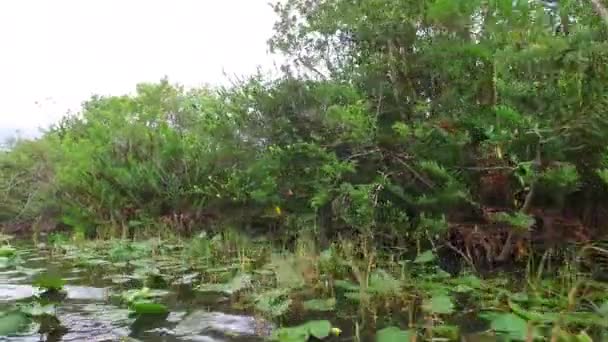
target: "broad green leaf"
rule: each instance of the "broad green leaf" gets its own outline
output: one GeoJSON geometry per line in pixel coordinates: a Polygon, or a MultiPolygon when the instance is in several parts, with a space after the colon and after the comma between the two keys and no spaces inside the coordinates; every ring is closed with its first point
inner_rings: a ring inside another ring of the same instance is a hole
{"type": "Polygon", "coordinates": [[[576,342],[593,342],[592,338],[584,331],[582,331],[577,335],[576,336],[576,342]]]}
{"type": "Polygon", "coordinates": [[[424,264],[432,262],[437,258],[432,250],[428,250],[418,255],[414,261],[414,263],[419,264],[424,264]]]}
{"type": "Polygon", "coordinates": [[[437,314],[450,314],[454,312],[454,305],[452,300],[450,296],[442,294],[437,294],[430,298],[423,301],[423,310],[430,313],[437,314]]]}
{"type": "Polygon", "coordinates": [[[303,325],[305,327],[309,330],[311,336],[319,339],[323,339],[329,336],[332,326],[330,322],[326,320],[318,320],[316,321],[312,321],[308,322],[303,325]]]}
{"type": "Polygon", "coordinates": [[[46,290],[56,291],[60,291],[63,287],[65,285],[65,281],[59,276],[46,273],[39,276],[33,281],[33,285],[46,290]]]}
{"type": "Polygon", "coordinates": [[[402,330],[397,327],[392,326],[383,329],[376,332],[376,342],[407,342],[411,341],[412,337],[414,336],[412,332],[407,330],[402,330]]]}
{"type": "Polygon", "coordinates": [[[138,314],[164,314],[170,311],[168,309],[165,305],[156,303],[141,301],[132,303],[131,307],[134,312],[138,314]]]}
{"type": "Polygon", "coordinates": [[[4,245],[0,247],[0,257],[11,257],[15,256],[16,252],[16,249],[13,247],[9,245],[4,245]]]}
{"type": "Polygon", "coordinates": [[[124,291],[120,296],[124,302],[128,303],[132,303],[146,299],[162,297],[168,294],[170,292],[163,290],[153,290],[149,288],[145,287],[140,289],[135,289],[124,291]]]}
{"type": "Polygon", "coordinates": [[[31,322],[25,314],[17,311],[13,312],[7,313],[0,315],[0,336],[7,336],[16,334],[23,331],[29,326],[31,322]]]}
{"type": "Polygon", "coordinates": [[[491,324],[491,328],[499,335],[507,337],[514,340],[521,341],[525,341],[527,337],[528,331],[528,327],[526,321],[520,317],[512,313],[505,313],[497,315],[492,321],[491,324]]]}
{"type": "Polygon", "coordinates": [[[318,320],[316,321],[310,321],[298,326],[292,327],[288,327],[279,329],[273,333],[272,340],[280,342],[308,342],[311,337],[321,340],[327,338],[332,331],[332,326],[330,322],[326,320],[318,320]]]}

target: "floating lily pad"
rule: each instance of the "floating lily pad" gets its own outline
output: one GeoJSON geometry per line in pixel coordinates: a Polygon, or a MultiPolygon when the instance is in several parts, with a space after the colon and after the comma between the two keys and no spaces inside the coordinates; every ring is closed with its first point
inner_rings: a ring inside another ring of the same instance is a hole
{"type": "Polygon", "coordinates": [[[454,312],[454,305],[452,300],[449,295],[439,294],[433,296],[429,299],[424,300],[423,305],[423,310],[430,313],[437,314],[450,314],[454,312]]]}
{"type": "Polygon", "coordinates": [[[419,264],[424,264],[432,262],[436,259],[436,256],[432,250],[428,250],[418,255],[414,261],[414,263],[419,264]]]}
{"type": "Polygon", "coordinates": [[[135,302],[131,305],[131,309],[137,314],[154,314],[158,315],[161,314],[165,314],[169,312],[167,306],[158,303],[148,302],[138,301],[140,302],[135,302]]]}
{"type": "Polygon", "coordinates": [[[402,330],[397,327],[391,326],[378,331],[377,330],[376,337],[376,342],[407,342],[411,340],[413,333],[407,330],[402,330]]]}
{"type": "Polygon", "coordinates": [[[307,342],[312,337],[321,340],[327,338],[330,334],[332,330],[332,326],[330,322],[326,320],[318,320],[316,321],[311,321],[295,327],[282,328],[275,331],[272,336],[272,341],[285,342],[307,342]]]}
{"type": "Polygon", "coordinates": [[[0,257],[12,257],[16,255],[16,249],[13,247],[9,245],[2,245],[4,246],[0,246],[0,257]]]}
{"type": "Polygon", "coordinates": [[[56,275],[50,274],[42,274],[33,281],[33,285],[46,290],[51,291],[59,291],[63,289],[65,282],[62,278],[56,275]]]}
{"type": "Polygon", "coordinates": [[[21,332],[27,329],[31,323],[31,321],[24,313],[17,311],[13,311],[15,312],[5,313],[0,315],[0,336],[8,336],[16,334],[21,332]]]}

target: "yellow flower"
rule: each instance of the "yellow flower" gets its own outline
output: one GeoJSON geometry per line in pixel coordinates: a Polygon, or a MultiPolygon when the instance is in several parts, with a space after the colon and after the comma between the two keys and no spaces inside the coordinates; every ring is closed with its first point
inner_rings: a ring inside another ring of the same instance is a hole
{"type": "Polygon", "coordinates": [[[279,216],[282,215],[282,211],[280,207],[279,206],[275,206],[275,211],[279,216]]]}
{"type": "Polygon", "coordinates": [[[342,332],[342,330],[336,327],[332,327],[330,331],[330,335],[331,334],[335,336],[339,336],[342,332]]]}

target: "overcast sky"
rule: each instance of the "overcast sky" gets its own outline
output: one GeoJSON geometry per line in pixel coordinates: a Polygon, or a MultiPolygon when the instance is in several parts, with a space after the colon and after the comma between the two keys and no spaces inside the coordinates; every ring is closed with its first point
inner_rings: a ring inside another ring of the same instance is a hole
{"type": "Polygon", "coordinates": [[[28,135],[34,134],[38,127],[46,127],[63,115],[68,109],[77,110],[81,102],[93,94],[124,94],[132,91],[137,83],[145,81],[158,81],[166,74],[171,81],[190,86],[206,83],[217,84],[225,80],[223,73],[242,75],[254,73],[258,64],[267,69],[272,67],[273,57],[268,55],[266,41],[271,36],[274,15],[266,0],[0,0],[0,139],[17,129],[28,135]]]}

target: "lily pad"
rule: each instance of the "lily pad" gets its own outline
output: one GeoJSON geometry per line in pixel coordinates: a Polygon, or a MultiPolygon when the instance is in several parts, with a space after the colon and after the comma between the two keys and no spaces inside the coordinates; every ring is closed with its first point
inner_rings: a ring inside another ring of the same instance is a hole
{"type": "Polygon", "coordinates": [[[158,303],[148,302],[139,301],[132,304],[131,309],[137,314],[165,314],[169,312],[167,306],[158,303]]]}
{"type": "Polygon", "coordinates": [[[418,255],[414,261],[415,264],[424,264],[432,262],[437,258],[432,250],[428,250],[418,255]]]}
{"type": "Polygon", "coordinates": [[[22,312],[15,311],[13,312],[7,313],[0,315],[0,336],[7,336],[16,334],[23,331],[31,324],[31,320],[22,312]]]}
{"type": "Polygon", "coordinates": [[[504,313],[502,314],[489,315],[492,319],[491,324],[491,328],[499,335],[518,341],[524,341],[527,339],[528,329],[527,322],[522,318],[512,313],[504,313]]]}
{"type": "Polygon", "coordinates": [[[135,289],[129,290],[124,292],[120,295],[123,301],[127,303],[133,303],[144,300],[152,298],[156,298],[164,296],[169,293],[168,291],[158,290],[152,290],[146,287],[140,289],[135,289]]]}
{"type": "Polygon", "coordinates": [[[423,310],[430,313],[437,314],[450,314],[454,312],[454,305],[452,300],[450,296],[442,294],[437,294],[439,295],[435,295],[429,299],[424,300],[423,305],[423,310]]]}
{"type": "Polygon", "coordinates": [[[13,247],[9,245],[4,245],[0,247],[0,257],[11,257],[15,256],[16,252],[16,249],[13,247]]]}
{"type": "Polygon", "coordinates": [[[376,337],[376,342],[407,342],[412,339],[413,333],[407,330],[402,330],[397,327],[391,326],[378,331],[377,330],[376,337]]]}
{"type": "Polygon", "coordinates": [[[62,278],[56,275],[48,274],[42,274],[33,281],[33,285],[46,290],[53,291],[59,291],[63,289],[65,282],[62,278]]]}
{"type": "Polygon", "coordinates": [[[275,331],[272,336],[272,341],[285,342],[307,342],[312,337],[321,340],[327,338],[330,334],[332,330],[332,326],[330,322],[326,320],[318,320],[316,321],[310,321],[295,327],[282,328],[275,331]]]}

